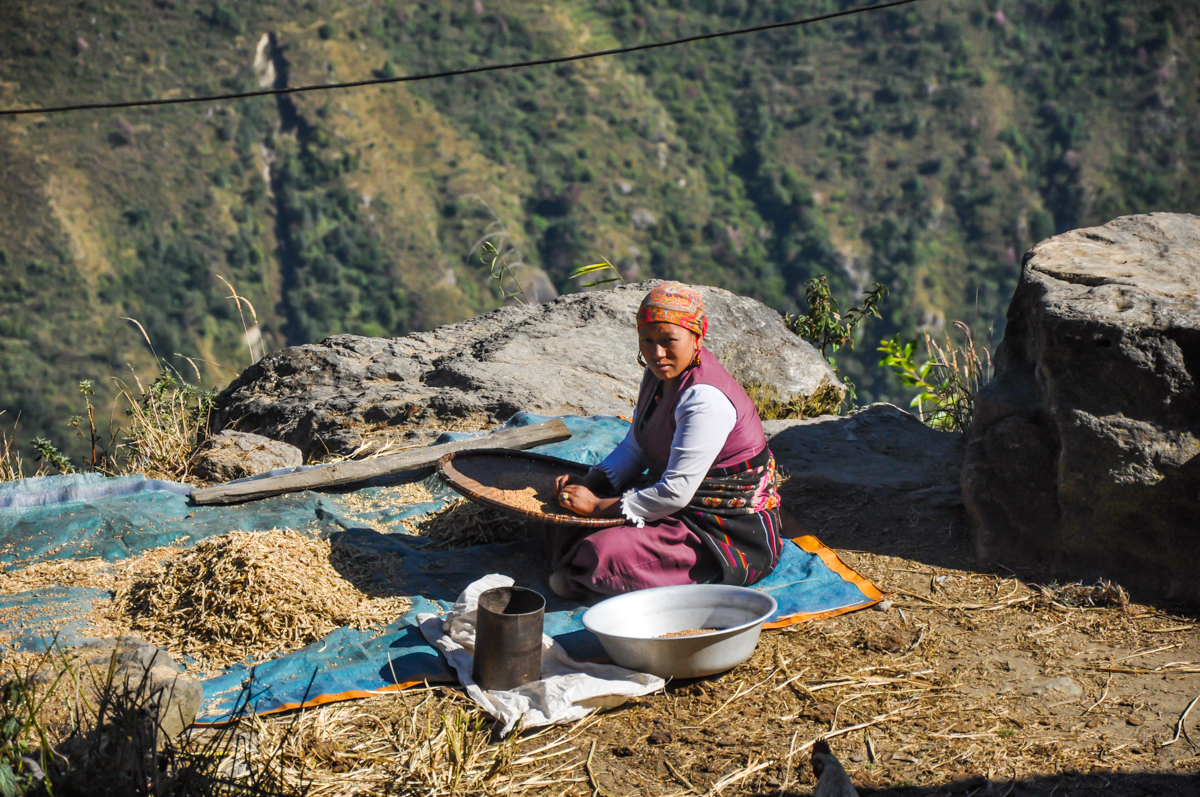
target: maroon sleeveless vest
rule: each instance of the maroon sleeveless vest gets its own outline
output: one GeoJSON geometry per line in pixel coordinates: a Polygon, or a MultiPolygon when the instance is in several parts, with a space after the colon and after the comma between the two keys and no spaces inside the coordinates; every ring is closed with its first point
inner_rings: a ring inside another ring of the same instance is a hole
{"type": "Polygon", "coordinates": [[[712,467],[726,467],[749,460],[762,451],[767,445],[764,431],[755,406],[743,389],[711,352],[702,347],[700,365],[691,367],[684,371],[671,388],[664,388],[653,411],[646,417],[660,382],[647,368],[645,372],[635,413],[635,437],[645,456],[652,476],[656,479],[666,470],[676,425],[675,410],[682,393],[692,386],[704,384],[716,387],[731,401],[737,414],[737,422],[712,467]]]}

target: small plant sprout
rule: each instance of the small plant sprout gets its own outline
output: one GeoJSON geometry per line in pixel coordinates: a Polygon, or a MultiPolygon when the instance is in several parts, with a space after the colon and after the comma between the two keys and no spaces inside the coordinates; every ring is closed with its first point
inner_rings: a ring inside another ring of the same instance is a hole
{"type": "Polygon", "coordinates": [[[517,278],[517,273],[525,264],[522,252],[504,223],[488,202],[478,195],[470,194],[460,198],[479,203],[491,218],[482,235],[470,246],[469,255],[478,251],[481,262],[489,268],[489,277],[495,280],[505,302],[511,299],[519,304],[529,304],[529,299],[517,278]]]}
{"type": "Polygon", "coordinates": [[[36,453],[35,460],[57,469],[60,474],[69,474],[75,472],[68,458],[50,441],[43,437],[39,436],[32,441],[31,445],[36,453]]]}
{"type": "Polygon", "coordinates": [[[93,380],[86,379],[79,381],[78,388],[84,399],[88,425],[86,433],[82,427],[83,420],[81,416],[72,416],[67,425],[75,428],[79,436],[88,438],[91,450],[91,460],[90,465],[92,470],[102,470],[108,458],[107,447],[102,446],[95,422],[95,408],[90,399],[95,393],[93,380]]]}
{"type": "Polygon", "coordinates": [[[783,320],[791,331],[815,345],[847,388],[846,400],[851,407],[855,405],[856,395],[855,386],[846,377],[842,376],[832,355],[843,347],[853,350],[855,330],[870,317],[881,318],[878,307],[888,293],[887,287],[877,282],[864,292],[862,304],[840,314],[837,302],[831,294],[827,276],[822,275],[807,281],[806,286],[807,313],[803,314],[787,314],[783,320]]]}
{"type": "Polygon", "coordinates": [[[489,268],[489,275],[497,284],[500,290],[504,301],[513,300],[518,304],[524,305],[529,303],[528,298],[515,273],[516,265],[506,262],[502,253],[489,240],[482,243],[480,255],[481,262],[489,268]]]}
{"type": "Polygon", "coordinates": [[[615,267],[607,259],[598,263],[583,266],[573,271],[569,276],[570,279],[578,279],[583,277],[608,271],[612,272],[614,276],[581,284],[580,288],[586,288],[613,282],[625,282],[615,267]]]}

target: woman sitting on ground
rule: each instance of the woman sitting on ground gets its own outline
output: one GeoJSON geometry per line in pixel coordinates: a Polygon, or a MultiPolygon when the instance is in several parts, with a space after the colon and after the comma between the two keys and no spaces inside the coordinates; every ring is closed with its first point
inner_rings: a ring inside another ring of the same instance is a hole
{"type": "Polygon", "coordinates": [[[702,344],[708,328],[701,295],[695,289],[669,281],[651,289],[638,310],[639,361],[645,368],[631,429],[622,443],[585,477],[561,476],[556,485],[560,505],[584,517],[626,518],[626,524],[588,533],[587,529],[550,527],[551,587],[561,597],[591,602],[616,594],[652,587],[711,582],[749,586],[773,572],[781,552],[779,498],[774,487],[774,464],[755,405],[741,387],[702,344]],[[626,489],[640,477],[648,469],[652,484],[641,489],[626,489]],[[619,497],[598,497],[623,490],[619,497]]]}

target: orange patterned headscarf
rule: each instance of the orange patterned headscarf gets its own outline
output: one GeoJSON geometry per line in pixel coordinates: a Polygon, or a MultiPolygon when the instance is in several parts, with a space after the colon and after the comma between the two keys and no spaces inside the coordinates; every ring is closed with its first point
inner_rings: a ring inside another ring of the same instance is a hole
{"type": "Polygon", "coordinates": [[[694,289],[678,282],[664,282],[651,290],[642,301],[637,314],[637,323],[639,327],[645,323],[666,322],[686,328],[702,339],[706,334],[708,325],[701,294],[694,289]]]}

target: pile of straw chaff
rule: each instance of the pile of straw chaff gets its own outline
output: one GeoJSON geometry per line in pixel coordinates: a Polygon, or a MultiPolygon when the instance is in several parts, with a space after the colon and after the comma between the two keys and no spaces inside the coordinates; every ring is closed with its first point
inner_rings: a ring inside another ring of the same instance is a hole
{"type": "Polygon", "coordinates": [[[472,502],[464,498],[453,500],[437,512],[405,523],[412,533],[425,539],[430,550],[447,550],[479,545],[520,541],[526,538],[529,532],[527,523],[522,519],[472,502]]]}
{"type": "Polygon", "coordinates": [[[152,570],[118,582],[108,614],[171,652],[190,655],[209,668],[219,668],[251,657],[262,658],[298,649],[343,625],[363,630],[391,623],[411,607],[411,601],[401,596],[369,597],[353,583],[367,583],[371,578],[370,562],[359,556],[334,566],[330,542],[290,530],[263,532],[232,532],[208,539],[163,560],[152,570]]]}

